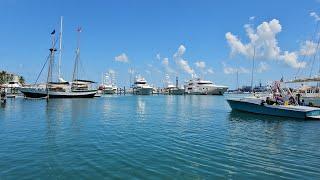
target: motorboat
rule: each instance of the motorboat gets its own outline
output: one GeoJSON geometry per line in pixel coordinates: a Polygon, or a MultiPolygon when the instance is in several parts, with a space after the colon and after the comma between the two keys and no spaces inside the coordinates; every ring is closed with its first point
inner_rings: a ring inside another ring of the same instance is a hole
{"type": "Polygon", "coordinates": [[[203,80],[199,78],[196,78],[194,79],[189,80],[185,86],[185,91],[187,94],[196,95],[222,95],[228,90],[228,86],[216,85],[212,82],[207,80],[203,80]]]}
{"type": "Polygon", "coordinates": [[[110,73],[106,73],[104,77],[102,78],[102,82],[99,87],[99,91],[103,94],[115,94],[117,91],[117,87],[114,83],[113,77],[110,77],[113,75],[110,73]]]}
{"type": "Polygon", "coordinates": [[[275,82],[272,91],[272,95],[260,96],[253,96],[238,98],[233,98],[227,99],[228,103],[232,109],[232,110],[236,110],[251,113],[265,115],[277,116],[284,117],[294,118],[309,119],[320,119],[320,108],[305,106],[301,101],[298,95],[296,99],[290,90],[290,88],[285,91],[280,88],[280,82],[275,82]]]}
{"type": "Polygon", "coordinates": [[[151,87],[151,86],[147,84],[147,82],[143,77],[139,76],[138,75],[135,79],[133,86],[132,85],[133,94],[138,95],[151,95],[153,91],[153,87],[151,87]]]}
{"type": "Polygon", "coordinates": [[[232,109],[232,110],[236,110],[246,112],[265,115],[269,115],[276,116],[293,118],[312,119],[320,119],[320,108],[311,107],[307,106],[295,105],[283,105],[267,104],[265,99],[264,98],[244,97],[246,98],[231,99],[227,99],[227,101],[232,109]]]}

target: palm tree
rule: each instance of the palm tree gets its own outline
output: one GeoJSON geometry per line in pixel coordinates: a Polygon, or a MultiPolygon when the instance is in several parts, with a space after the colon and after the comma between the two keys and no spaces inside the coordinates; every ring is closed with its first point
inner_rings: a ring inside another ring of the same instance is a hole
{"type": "Polygon", "coordinates": [[[4,84],[6,81],[6,73],[7,75],[6,71],[1,71],[0,74],[0,84],[4,84]]]}
{"type": "Polygon", "coordinates": [[[20,76],[19,78],[19,82],[22,84],[26,83],[25,82],[25,80],[23,76],[20,76]]]}

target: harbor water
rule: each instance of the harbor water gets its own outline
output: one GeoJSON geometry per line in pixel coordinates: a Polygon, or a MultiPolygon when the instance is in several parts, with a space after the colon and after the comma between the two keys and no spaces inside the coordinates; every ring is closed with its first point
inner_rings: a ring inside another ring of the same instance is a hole
{"type": "Polygon", "coordinates": [[[105,96],[100,98],[86,99],[51,99],[48,103],[44,100],[31,100],[20,98],[8,99],[7,104],[0,107],[0,179],[87,179],[118,178],[127,179],[132,178],[155,179],[209,179],[213,178],[242,179],[272,179],[276,178],[287,179],[320,179],[320,122],[258,115],[236,112],[232,112],[226,101],[227,96],[132,96],[105,96]]]}

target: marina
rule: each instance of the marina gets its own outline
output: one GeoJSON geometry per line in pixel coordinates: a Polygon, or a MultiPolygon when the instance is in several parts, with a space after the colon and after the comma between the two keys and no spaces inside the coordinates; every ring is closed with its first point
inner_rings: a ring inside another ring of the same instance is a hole
{"type": "Polygon", "coordinates": [[[222,179],[320,179],[320,21],[320,0],[292,1],[208,1],[133,1],[128,0],[112,1],[44,1],[2,1],[0,8],[1,22],[0,37],[0,180],[35,179],[222,179]]]}

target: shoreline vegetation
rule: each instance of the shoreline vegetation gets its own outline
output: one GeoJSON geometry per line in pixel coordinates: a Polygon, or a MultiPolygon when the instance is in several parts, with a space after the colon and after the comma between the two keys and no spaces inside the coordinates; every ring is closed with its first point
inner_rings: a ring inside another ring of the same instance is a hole
{"type": "Polygon", "coordinates": [[[23,76],[12,73],[2,70],[0,72],[0,84],[5,84],[11,81],[17,81],[22,84],[26,83],[25,82],[25,80],[23,76]]]}

